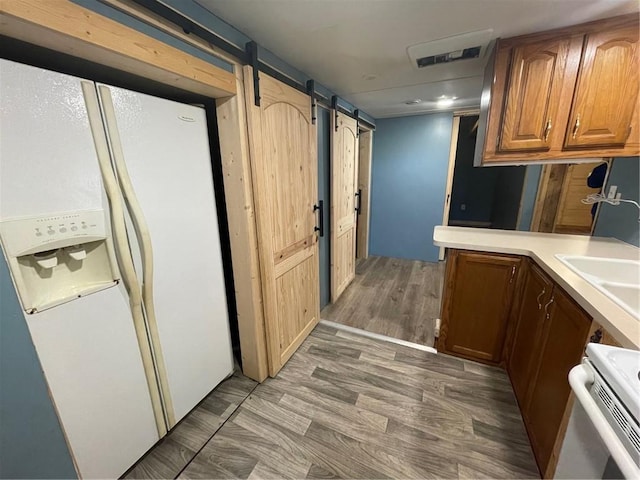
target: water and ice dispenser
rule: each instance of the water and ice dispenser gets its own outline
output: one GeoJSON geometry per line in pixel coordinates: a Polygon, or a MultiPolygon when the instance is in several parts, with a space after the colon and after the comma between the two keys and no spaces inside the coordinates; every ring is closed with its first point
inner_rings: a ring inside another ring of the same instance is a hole
{"type": "Polygon", "coordinates": [[[32,314],[115,285],[119,280],[119,273],[104,210],[85,210],[43,216],[13,219],[0,222],[0,237],[23,308],[28,313],[32,314]]]}

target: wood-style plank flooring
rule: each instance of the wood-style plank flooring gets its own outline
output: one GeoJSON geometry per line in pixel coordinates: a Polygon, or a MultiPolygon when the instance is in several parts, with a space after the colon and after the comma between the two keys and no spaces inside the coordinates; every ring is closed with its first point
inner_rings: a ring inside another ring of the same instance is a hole
{"type": "Polygon", "coordinates": [[[499,369],[359,336],[319,324],[277,376],[258,385],[237,375],[223,384],[206,400],[206,413],[211,412],[219,420],[206,422],[212,437],[192,456],[207,434],[198,428],[198,435],[188,431],[200,422],[190,422],[177,439],[174,431],[130,472],[130,478],[239,478],[243,479],[316,478],[539,478],[522,420],[507,375],[499,369]],[[230,391],[250,393],[220,427],[217,423],[234,407],[231,398],[217,393],[230,391]]]}
{"type": "Polygon", "coordinates": [[[321,312],[321,318],[368,331],[428,346],[433,346],[434,340],[435,319],[439,318],[444,274],[444,262],[435,263],[382,257],[371,256],[364,260],[357,262],[355,279],[335,303],[327,305],[321,312]]]}
{"type": "Polygon", "coordinates": [[[193,410],[159,443],[131,469],[125,474],[124,478],[140,479],[145,478],[167,479],[177,477],[187,465],[195,458],[197,453],[204,447],[224,423],[255,388],[258,383],[236,372],[233,376],[224,381],[193,410]]]}

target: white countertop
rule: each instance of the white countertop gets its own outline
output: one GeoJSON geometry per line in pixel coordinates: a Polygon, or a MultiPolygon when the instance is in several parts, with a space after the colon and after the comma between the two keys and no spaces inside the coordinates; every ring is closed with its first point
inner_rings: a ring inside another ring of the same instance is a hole
{"type": "Polygon", "coordinates": [[[627,348],[640,349],[640,321],[619,306],[555,257],[556,254],[565,254],[640,260],[640,249],[615,239],[577,235],[568,235],[461,227],[436,226],[433,238],[435,246],[467,250],[522,255],[530,257],[583,308],[618,341],[627,348]]]}

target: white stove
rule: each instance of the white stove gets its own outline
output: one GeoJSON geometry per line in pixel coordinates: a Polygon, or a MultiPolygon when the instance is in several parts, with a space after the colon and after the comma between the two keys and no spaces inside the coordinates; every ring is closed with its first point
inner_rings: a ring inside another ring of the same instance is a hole
{"type": "Polygon", "coordinates": [[[640,352],[606,345],[590,344],[586,348],[587,360],[595,369],[594,382],[589,390],[592,397],[614,430],[632,458],[636,466],[640,468],[640,352]]]}
{"type": "Polygon", "coordinates": [[[586,350],[587,356],[580,365],[573,368],[569,375],[569,382],[578,401],[574,409],[561,455],[566,458],[558,465],[582,464],[571,471],[563,467],[560,477],[580,471],[579,478],[606,478],[605,470],[612,459],[620,473],[627,479],[640,479],[640,352],[606,345],[589,344],[586,350]],[[579,445],[583,452],[579,452],[575,445],[579,445]],[[596,458],[605,459],[596,462],[596,458]]]}
{"type": "Polygon", "coordinates": [[[588,359],[604,379],[609,386],[618,397],[624,406],[634,418],[636,423],[640,422],[640,352],[601,344],[588,344],[586,351],[588,359]]]}

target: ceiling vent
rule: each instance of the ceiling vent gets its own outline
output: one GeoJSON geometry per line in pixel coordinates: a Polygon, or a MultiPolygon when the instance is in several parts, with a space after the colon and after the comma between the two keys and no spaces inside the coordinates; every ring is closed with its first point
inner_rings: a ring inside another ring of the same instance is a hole
{"type": "Polygon", "coordinates": [[[425,67],[464,60],[483,58],[485,54],[487,47],[492,39],[493,29],[472,32],[436,40],[412,46],[406,50],[414,68],[420,69],[425,67]]]}

